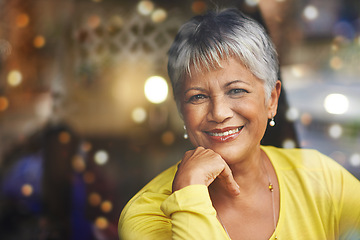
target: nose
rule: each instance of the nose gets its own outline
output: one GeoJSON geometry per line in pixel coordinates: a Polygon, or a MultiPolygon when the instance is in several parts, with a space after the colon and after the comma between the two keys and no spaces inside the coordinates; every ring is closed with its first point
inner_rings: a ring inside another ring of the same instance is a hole
{"type": "Polygon", "coordinates": [[[217,98],[212,98],[211,100],[211,104],[209,104],[209,109],[207,115],[207,119],[208,121],[212,121],[218,123],[222,123],[229,119],[233,117],[233,111],[231,108],[229,103],[223,98],[219,98],[221,97],[217,98]]]}

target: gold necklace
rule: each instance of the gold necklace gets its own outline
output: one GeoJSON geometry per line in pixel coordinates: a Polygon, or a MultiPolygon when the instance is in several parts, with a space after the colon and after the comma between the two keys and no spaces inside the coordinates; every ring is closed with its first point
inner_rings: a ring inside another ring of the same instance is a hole
{"type": "MultiPolygon", "coordinates": [[[[268,188],[271,193],[272,201],[273,220],[274,228],[274,239],[277,240],[278,240],[278,238],[276,234],[276,220],[275,209],[274,192],[273,183],[272,185],[271,179],[268,173],[267,169],[265,165],[265,161],[263,159],[263,164],[265,171],[267,175],[268,181],[269,183],[268,188]]],[[[223,227],[226,233],[229,238],[230,239],[231,239],[229,234],[225,226],[221,220],[221,219],[219,214],[217,214],[219,221],[223,227]]]]}

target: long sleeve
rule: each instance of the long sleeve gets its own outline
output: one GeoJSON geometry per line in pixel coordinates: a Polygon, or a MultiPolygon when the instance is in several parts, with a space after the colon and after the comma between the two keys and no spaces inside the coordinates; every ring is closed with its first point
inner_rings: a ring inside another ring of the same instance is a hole
{"type": "Polygon", "coordinates": [[[223,228],[217,219],[215,210],[212,205],[207,187],[204,185],[192,185],[173,193],[162,203],[161,208],[167,217],[171,218],[172,228],[172,238],[177,240],[184,239],[229,239],[223,228]]]}
{"type": "Polygon", "coordinates": [[[173,177],[176,171],[176,166],[162,173],[148,184],[131,199],[122,211],[119,221],[119,236],[121,240],[167,240],[172,239],[176,240],[185,239],[198,239],[215,240],[229,239],[224,229],[217,219],[215,210],[212,204],[207,187],[204,185],[192,185],[172,193],[171,188],[173,177]]]}

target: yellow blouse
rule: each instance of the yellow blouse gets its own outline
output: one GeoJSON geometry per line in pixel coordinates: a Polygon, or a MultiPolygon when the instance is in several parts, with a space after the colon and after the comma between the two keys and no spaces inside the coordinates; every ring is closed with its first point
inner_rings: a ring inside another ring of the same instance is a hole
{"type": "MultiPolygon", "coordinates": [[[[303,240],[360,239],[360,182],[340,165],[324,155],[314,150],[294,149],[284,149],[262,146],[262,148],[272,162],[278,178],[280,190],[280,211],[276,234],[279,240],[303,240]]],[[[125,240],[198,239],[229,239],[224,229],[218,220],[207,189],[206,185],[192,185],[172,193],[172,182],[177,169],[176,164],[160,174],[150,182],[131,199],[122,211],[119,221],[119,238],[125,240]]],[[[270,239],[274,239],[273,235],[270,239]]]]}

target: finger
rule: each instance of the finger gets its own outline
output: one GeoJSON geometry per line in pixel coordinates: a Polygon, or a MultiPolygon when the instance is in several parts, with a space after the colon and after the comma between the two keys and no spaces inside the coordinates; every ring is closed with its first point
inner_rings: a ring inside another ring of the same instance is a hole
{"type": "Polygon", "coordinates": [[[225,186],[230,194],[234,195],[235,196],[239,194],[240,194],[240,188],[234,178],[231,170],[227,164],[225,164],[224,170],[220,173],[219,177],[226,186],[225,186]]]}

